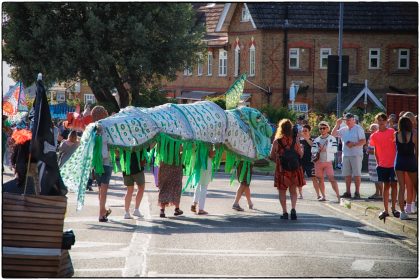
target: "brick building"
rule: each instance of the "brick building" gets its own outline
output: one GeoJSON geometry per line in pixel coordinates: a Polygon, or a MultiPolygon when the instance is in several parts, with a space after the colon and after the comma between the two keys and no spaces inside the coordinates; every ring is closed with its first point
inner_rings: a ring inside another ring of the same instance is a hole
{"type": "MultiPolygon", "coordinates": [[[[296,109],[304,111],[313,107],[319,110],[334,110],[336,93],[327,93],[327,65],[328,55],[338,55],[338,30],[339,2],[309,2],[237,3],[194,5],[198,12],[202,14],[207,30],[206,41],[208,48],[208,57],[203,59],[202,63],[179,73],[177,80],[165,86],[182,103],[202,99],[209,95],[223,94],[240,74],[246,72],[248,76],[244,91],[249,97],[250,106],[258,108],[268,103],[278,107],[289,98],[289,89],[293,81],[300,85],[296,100],[296,109]]],[[[417,94],[418,88],[418,4],[414,2],[344,2],[343,55],[349,55],[348,84],[343,87],[343,101],[342,108],[355,97],[366,80],[371,91],[384,103],[384,94],[393,89],[417,94]]]]}

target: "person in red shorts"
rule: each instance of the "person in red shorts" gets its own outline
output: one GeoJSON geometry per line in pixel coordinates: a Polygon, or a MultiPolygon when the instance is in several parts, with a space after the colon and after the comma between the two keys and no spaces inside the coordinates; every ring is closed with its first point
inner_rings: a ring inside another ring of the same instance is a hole
{"type": "MultiPolygon", "coordinates": [[[[396,155],[395,130],[391,128],[387,128],[387,115],[384,113],[378,113],[375,117],[376,122],[378,123],[379,129],[370,136],[370,145],[374,148],[374,152],[377,162],[377,167],[378,181],[383,182],[384,186],[383,194],[384,210],[379,215],[379,219],[386,219],[389,215],[388,211],[389,197],[389,190],[391,186],[391,193],[392,201],[391,207],[393,216],[399,218],[401,213],[395,210],[397,194],[397,182],[394,169],[394,163],[396,155]]],[[[405,209],[401,209],[402,213],[405,209]]]]}

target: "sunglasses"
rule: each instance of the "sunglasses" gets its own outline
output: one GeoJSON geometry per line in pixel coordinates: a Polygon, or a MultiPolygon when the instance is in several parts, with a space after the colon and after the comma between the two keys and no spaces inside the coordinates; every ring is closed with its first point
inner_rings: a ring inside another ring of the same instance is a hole
{"type": "Polygon", "coordinates": [[[329,127],[323,126],[318,128],[320,129],[318,130],[325,130],[329,127]]]}

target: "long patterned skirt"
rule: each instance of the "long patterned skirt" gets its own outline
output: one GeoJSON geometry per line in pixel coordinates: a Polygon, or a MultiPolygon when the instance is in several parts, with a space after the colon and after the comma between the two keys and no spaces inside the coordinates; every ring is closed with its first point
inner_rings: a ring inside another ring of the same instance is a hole
{"type": "Polygon", "coordinates": [[[159,188],[159,192],[158,201],[159,205],[162,203],[166,205],[172,205],[179,204],[180,202],[182,187],[182,178],[183,174],[182,169],[182,165],[177,166],[173,165],[168,165],[161,162],[159,169],[158,180],[159,188]]]}

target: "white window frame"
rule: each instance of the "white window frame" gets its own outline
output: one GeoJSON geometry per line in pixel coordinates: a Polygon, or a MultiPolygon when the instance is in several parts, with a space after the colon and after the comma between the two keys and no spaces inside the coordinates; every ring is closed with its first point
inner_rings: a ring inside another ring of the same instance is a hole
{"type": "Polygon", "coordinates": [[[253,46],[252,44],[249,50],[249,60],[250,58],[249,65],[249,76],[255,76],[256,72],[256,52],[254,44],[253,46]]]}
{"type": "Polygon", "coordinates": [[[328,67],[328,56],[331,55],[331,48],[321,48],[320,51],[320,69],[327,69],[328,67]],[[324,58],[326,60],[326,64],[324,67],[323,62],[324,58]]]}
{"type": "Polygon", "coordinates": [[[199,54],[199,59],[197,63],[197,76],[202,76],[203,74],[203,61],[202,54],[199,54]]]}
{"type": "Polygon", "coordinates": [[[207,74],[208,76],[212,76],[213,59],[213,54],[212,52],[208,52],[207,61],[207,74]]]}
{"type": "Polygon", "coordinates": [[[369,51],[369,69],[380,69],[380,48],[370,48],[369,51]],[[372,62],[375,58],[377,61],[377,66],[374,66],[373,67],[372,62]],[[377,54],[373,54],[373,52],[377,52],[377,54]]]}
{"type": "Polygon", "coordinates": [[[57,91],[56,94],[56,101],[59,102],[65,102],[66,100],[65,92],[61,91],[57,91]]]}
{"type": "Polygon", "coordinates": [[[248,10],[245,6],[243,6],[241,16],[241,22],[246,22],[250,21],[250,14],[248,10]]]}
{"type": "Polygon", "coordinates": [[[223,77],[227,76],[227,63],[228,55],[226,50],[222,49],[220,49],[219,52],[219,68],[218,66],[219,71],[218,72],[219,76],[223,77]]]}
{"type": "Polygon", "coordinates": [[[402,69],[406,70],[409,69],[410,65],[410,50],[408,49],[398,49],[398,69],[402,69]],[[407,63],[405,67],[402,67],[401,65],[401,61],[404,59],[408,60],[407,61],[407,63]],[[402,52],[405,51],[408,53],[405,55],[403,55],[402,52]]]}
{"type": "Polygon", "coordinates": [[[289,51],[289,69],[299,69],[299,59],[300,49],[298,48],[290,48],[289,51]],[[296,59],[296,66],[291,67],[291,61],[292,59],[296,59]],[[292,54],[292,52],[296,52],[296,54],[292,54]]]}
{"type": "Polygon", "coordinates": [[[95,98],[94,94],[88,93],[89,94],[84,94],[84,103],[87,104],[92,104],[97,102],[95,102],[95,98]]]}
{"type": "Polygon", "coordinates": [[[234,51],[234,75],[235,77],[239,76],[240,57],[240,49],[239,45],[237,45],[234,51]]]}
{"type": "Polygon", "coordinates": [[[294,104],[290,103],[288,105],[289,110],[292,110],[296,112],[303,113],[308,113],[308,104],[306,103],[297,103],[295,102],[294,104]]]}
{"type": "Polygon", "coordinates": [[[192,76],[192,71],[191,67],[188,66],[184,68],[184,76],[192,76]]]}

